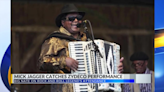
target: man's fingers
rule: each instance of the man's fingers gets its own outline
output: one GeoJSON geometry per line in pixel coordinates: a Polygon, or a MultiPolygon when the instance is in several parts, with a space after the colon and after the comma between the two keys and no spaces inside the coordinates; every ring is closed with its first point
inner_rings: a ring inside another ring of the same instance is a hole
{"type": "Polygon", "coordinates": [[[78,69],[78,65],[75,64],[71,66],[73,67],[73,68],[77,70],[78,69]]]}
{"type": "Polygon", "coordinates": [[[74,71],[78,69],[78,64],[79,63],[73,62],[71,66],[71,67],[74,71]]]}
{"type": "Polygon", "coordinates": [[[123,68],[123,63],[121,61],[118,66],[118,68],[123,68]]]}
{"type": "Polygon", "coordinates": [[[79,62],[78,61],[74,62],[78,65],[79,62]]]}
{"type": "Polygon", "coordinates": [[[119,65],[118,68],[121,69],[123,68],[123,65],[119,65]]]}
{"type": "Polygon", "coordinates": [[[118,69],[119,70],[123,69],[123,66],[119,66],[118,69]]]}
{"type": "Polygon", "coordinates": [[[73,63],[73,66],[77,71],[78,67],[78,63],[80,62],[76,61],[73,63]]]}
{"type": "Polygon", "coordinates": [[[72,69],[75,73],[76,69],[73,67],[71,67],[71,71],[72,69]]]}
{"type": "Polygon", "coordinates": [[[75,62],[74,65],[78,67],[78,63],[80,62],[75,62]]]}
{"type": "Polygon", "coordinates": [[[118,68],[119,73],[122,73],[123,71],[123,63],[122,63],[124,59],[124,57],[121,57],[120,62],[118,68]]]}
{"type": "Polygon", "coordinates": [[[124,57],[121,57],[120,61],[121,63],[124,59],[124,57]]]}
{"type": "Polygon", "coordinates": [[[121,73],[123,72],[123,69],[121,69],[117,71],[119,71],[119,73],[121,73]]]}

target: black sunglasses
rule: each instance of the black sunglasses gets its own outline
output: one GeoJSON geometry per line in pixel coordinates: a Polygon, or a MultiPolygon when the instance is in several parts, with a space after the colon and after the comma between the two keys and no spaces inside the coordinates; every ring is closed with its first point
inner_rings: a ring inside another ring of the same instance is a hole
{"type": "Polygon", "coordinates": [[[133,68],[137,66],[137,65],[141,67],[145,64],[145,60],[143,63],[138,63],[136,64],[132,63],[131,65],[133,68]]]}
{"type": "Polygon", "coordinates": [[[80,20],[82,20],[83,17],[80,15],[76,15],[78,16],[70,16],[65,18],[65,20],[70,21],[74,21],[75,19],[80,20]]]}

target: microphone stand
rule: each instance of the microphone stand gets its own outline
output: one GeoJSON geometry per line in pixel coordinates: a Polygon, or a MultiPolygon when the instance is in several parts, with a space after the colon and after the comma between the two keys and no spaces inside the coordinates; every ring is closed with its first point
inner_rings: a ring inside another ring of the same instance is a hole
{"type": "MultiPolygon", "coordinates": [[[[87,39],[89,37],[92,41],[94,49],[95,50],[91,50],[94,51],[95,57],[95,74],[97,74],[97,58],[96,57],[98,53],[102,59],[103,57],[99,50],[97,45],[96,45],[94,41],[93,30],[91,30],[92,32],[92,37],[91,39],[91,35],[90,35],[86,26],[86,21],[84,24],[84,32],[86,33],[87,39]]],[[[98,83],[95,83],[96,92],[98,92],[98,83]]],[[[89,20],[85,20],[90,23],[90,27],[92,27],[91,24],[89,20]]]]}

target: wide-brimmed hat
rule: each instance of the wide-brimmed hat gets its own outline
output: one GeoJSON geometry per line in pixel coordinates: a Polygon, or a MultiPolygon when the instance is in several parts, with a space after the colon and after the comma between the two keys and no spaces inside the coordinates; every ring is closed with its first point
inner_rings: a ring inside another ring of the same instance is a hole
{"type": "Polygon", "coordinates": [[[143,52],[139,51],[141,52],[136,52],[131,55],[130,60],[130,61],[134,62],[132,61],[139,60],[148,60],[149,59],[148,55],[143,52]]]}
{"type": "Polygon", "coordinates": [[[78,11],[77,7],[73,4],[68,4],[64,6],[61,11],[61,14],[58,15],[55,21],[56,21],[56,25],[59,27],[62,25],[61,22],[63,16],[70,13],[78,13],[83,16],[81,17],[84,17],[85,13],[85,12],[78,11]]]}

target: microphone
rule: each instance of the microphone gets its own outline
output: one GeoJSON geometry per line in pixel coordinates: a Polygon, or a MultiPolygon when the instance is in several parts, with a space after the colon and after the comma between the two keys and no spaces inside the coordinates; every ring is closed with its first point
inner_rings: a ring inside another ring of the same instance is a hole
{"type": "Polygon", "coordinates": [[[82,21],[82,23],[78,23],[76,26],[80,28],[82,26],[80,25],[85,25],[87,22],[87,20],[83,20],[85,21],[82,21]]]}

